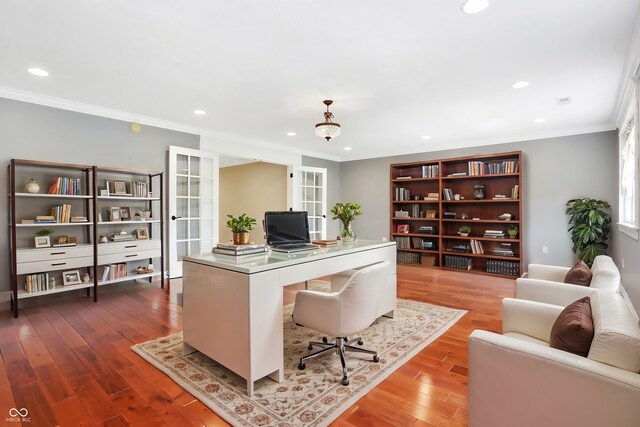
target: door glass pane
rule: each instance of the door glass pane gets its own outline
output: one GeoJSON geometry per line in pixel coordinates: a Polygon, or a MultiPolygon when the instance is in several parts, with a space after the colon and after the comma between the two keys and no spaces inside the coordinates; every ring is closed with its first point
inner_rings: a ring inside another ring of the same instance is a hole
{"type": "Polygon", "coordinates": [[[184,240],[188,239],[188,232],[187,225],[188,227],[187,221],[189,220],[183,219],[179,219],[177,220],[176,221],[176,229],[177,239],[180,240],[184,240]]]}
{"type": "Polygon", "coordinates": [[[192,197],[199,197],[200,195],[200,188],[199,181],[200,183],[200,178],[191,178],[190,181],[190,194],[188,194],[192,197]]]}
{"type": "Polygon", "coordinates": [[[194,241],[191,241],[190,244],[190,255],[191,255],[195,256],[200,255],[201,251],[200,246],[200,241],[198,240],[194,241]]]}
{"type": "Polygon", "coordinates": [[[187,207],[188,199],[184,198],[177,198],[176,200],[177,214],[175,215],[185,218],[189,217],[188,216],[188,211],[187,207]]]}
{"type": "Polygon", "coordinates": [[[198,220],[191,220],[189,221],[190,225],[190,236],[188,236],[192,239],[200,238],[200,221],[198,220]]]}
{"type": "Polygon", "coordinates": [[[213,197],[214,193],[213,182],[213,180],[209,178],[201,178],[200,181],[200,190],[201,194],[199,194],[203,197],[213,197]]]}
{"type": "Polygon", "coordinates": [[[189,204],[190,202],[190,208],[189,217],[191,218],[195,218],[200,217],[200,199],[190,199],[189,204]]]}
{"type": "Polygon", "coordinates": [[[306,172],[305,175],[305,180],[303,181],[303,185],[309,186],[313,186],[314,184],[314,176],[315,174],[311,172],[306,172]]]}
{"type": "Polygon", "coordinates": [[[200,174],[200,158],[198,157],[190,157],[190,175],[195,176],[201,175],[200,174]]]}
{"type": "Polygon", "coordinates": [[[315,191],[315,196],[314,200],[317,201],[322,201],[322,188],[316,188],[315,191]]]}
{"type": "Polygon", "coordinates": [[[187,247],[187,242],[179,242],[176,244],[177,250],[177,256],[178,260],[179,260],[183,259],[181,258],[188,255],[187,251],[188,245],[187,247]]]}
{"type": "Polygon", "coordinates": [[[184,174],[184,175],[188,174],[188,156],[184,155],[177,155],[177,158],[176,169],[177,174],[184,174]]]}
{"type": "Polygon", "coordinates": [[[213,237],[213,224],[212,220],[200,220],[200,228],[201,236],[202,238],[213,237]]]}
{"type": "Polygon", "coordinates": [[[206,198],[204,199],[200,199],[200,217],[203,218],[209,218],[214,216],[213,203],[213,199],[210,199],[206,198]]]}
{"type": "Polygon", "coordinates": [[[188,196],[188,186],[187,182],[188,182],[186,177],[178,176],[176,182],[176,196],[188,196]]]}
{"type": "Polygon", "coordinates": [[[201,176],[206,177],[212,177],[213,175],[213,160],[208,158],[203,158],[205,159],[201,159],[201,163],[202,169],[201,176]]]}
{"type": "Polygon", "coordinates": [[[320,173],[315,173],[315,186],[320,187],[322,186],[322,174],[320,173]]]}

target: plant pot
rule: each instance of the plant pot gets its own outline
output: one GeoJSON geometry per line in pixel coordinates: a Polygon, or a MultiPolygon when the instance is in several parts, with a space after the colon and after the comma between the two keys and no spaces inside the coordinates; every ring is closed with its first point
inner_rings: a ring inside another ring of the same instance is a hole
{"type": "Polygon", "coordinates": [[[469,233],[462,233],[458,232],[458,234],[462,237],[468,237],[469,233]]]}
{"type": "Polygon", "coordinates": [[[517,235],[517,233],[508,233],[510,238],[515,239],[517,235]]]}
{"type": "Polygon", "coordinates": [[[242,245],[249,244],[250,240],[250,233],[248,232],[233,232],[233,244],[236,245],[242,245]]]}

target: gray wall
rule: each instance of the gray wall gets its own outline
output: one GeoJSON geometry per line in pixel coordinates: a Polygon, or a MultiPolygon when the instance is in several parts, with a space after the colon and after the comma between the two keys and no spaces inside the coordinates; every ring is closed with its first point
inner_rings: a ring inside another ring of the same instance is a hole
{"type": "Polygon", "coordinates": [[[341,193],[341,164],[337,162],[312,157],[302,156],[302,165],[312,167],[327,168],[327,239],[334,239],[340,232],[339,225],[337,220],[331,220],[332,216],[330,213],[331,208],[338,202],[345,201],[340,199],[341,193]]]}
{"type": "MultiPolygon", "coordinates": [[[[167,152],[170,144],[195,149],[199,148],[199,136],[144,126],[139,133],[133,133],[126,122],[0,98],[0,164],[8,165],[11,158],[104,166],[151,169],[168,171],[167,152]]],[[[10,291],[8,244],[8,227],[0,227],[0,291],[10,291]]],[[[0,197],[0,224],[8,224],[7,197],[0,197]]],[[[7,173],[0,173],[0,188],[7,190],[7,173]]],[[[40,182],[41,187],[46,187],[48,182],[40,182]]],[[[8,294],[0,295],[0,300],[4,300],[8,294]]]]}
{"type": "MultiPolygon", "coordinates": [[[[390,164],[519,150],[523,152],[523,213],[525,224],[523,230],[525,263],[537,263],[563,265],[572,265],[577,258],[571,250],[571,243],[567,229],[567,217],[564,212],[566,201],[573,198],[590,197],[609,201],[613,208],[612,217],[617,219],[618,189],[618,149],[616,131],[589,134],[452,150],[347,162],[341,163],[341,199],[362,203],[364,213],[353,227],[359,236],[365,238],[378,238],[389,235],[390,164]],[[548,246],[548,254],[542,253],[542,246],[548,246]]],[[[623,283],[637,310],[640,306],[640,285],[636,278],[640,276],[640,244],[636,241],[620,235],[614,226],[610,236],[611,253],[615,258],[618,253],[624,254],[625,264],[623,283]]]]}

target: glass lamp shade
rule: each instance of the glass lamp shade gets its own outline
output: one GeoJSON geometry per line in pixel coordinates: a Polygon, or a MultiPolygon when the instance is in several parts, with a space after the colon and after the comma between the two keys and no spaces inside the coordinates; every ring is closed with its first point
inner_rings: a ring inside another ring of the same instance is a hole
{"type": "Polygon", "coordinates": [[[315,128],[315,132],[316,136],[324,137],[328,142],[332,138],[339,136],[341,133],[341,129],[339,124],[330,122],[325,122],[323,123],[316,124],[315,128]]]}

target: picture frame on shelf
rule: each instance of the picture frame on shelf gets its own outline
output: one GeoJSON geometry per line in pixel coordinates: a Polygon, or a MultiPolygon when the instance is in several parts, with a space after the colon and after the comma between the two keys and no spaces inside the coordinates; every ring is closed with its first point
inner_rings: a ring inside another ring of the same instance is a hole
{"type": "Polygon", "coordinates": [[[427,210],[426,213],[426,218],[429,219],[436,219],[436,211],[434,210],[427,210]]]}
{"type": "Polygon", "coordinates": [[[73,285],[82,283],[80,272],[79,270],[73,270],[71,271],[67,271],[62,273],[63,283],[63,285],[67,286],[68,285],[73,285]]]}
{"type": "Polygon", "coordinates": [[[397,233],[402,233],[406,234],[409,233],[409,225],[407,224],[398,224],[397,227],[397,233]]]}
{"type": "Polygon", "coordinates": [[[121,221],[130,221],[131,219],[131,214],[130,207],[120,207],[120,215],[121,221]]]}
{"type": "Polygon", "coordinates": [[[109,221],[113,222],[117,222],[121,221],[121,214],[120,207],[110,207],[109,210],[109,221]]]}
{"type": "Polygon", "coordinates": [[[148,240],[149,238],[149,232],[147,227],[140,227],[136,229],[137,239],[140,240],[148,240]]]}
{"type": "Polygon", "coordinates": [[[49,236],[35,236],[34,239],[35,248],[46,248],[51,247],[50,238],[49,236]]]}
{"type": "Polygon", "coordinates": [[[112,193],[116,194],[120,194],[122,195],[127,194],[126,187],[126,182],[124,181],[114,181],[113,184],[114,192],[112,193]]]}
{"type": "Polygon", "coordinates": [[[103,197],[108,197],[109,195],[109,191],[106,189],[101,189],[100,192],[100,196],[103,197]]]}
{"type": "Polygon", "coordinates": [[[66,236],[58,236],[57,239],[57,244],[60,245],[67,244],[69,243],[69,239],[68,236],[64,235],[66,236]]]}
{"type": "Polygon", "coordinates": [[[76,236],[68,236],[68,243],[71,244],[77,244],[77,241],[76,236]]]}

